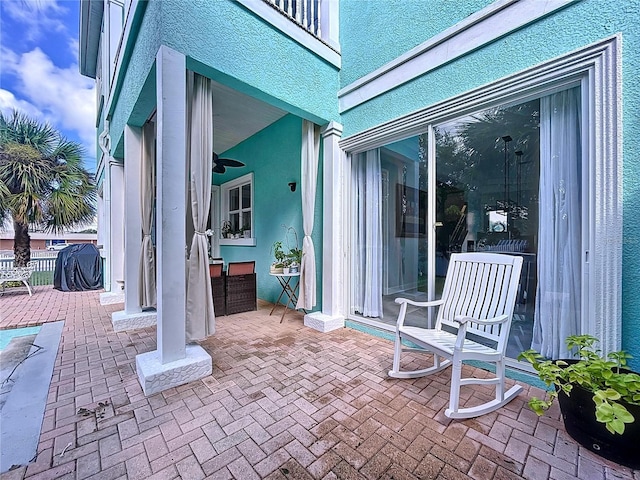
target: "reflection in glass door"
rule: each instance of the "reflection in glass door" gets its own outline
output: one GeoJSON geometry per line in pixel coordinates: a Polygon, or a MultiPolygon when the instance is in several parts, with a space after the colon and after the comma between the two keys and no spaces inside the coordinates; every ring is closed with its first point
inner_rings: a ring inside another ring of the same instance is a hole
{"type": "MultiPolygon", "coordinates": [[[[351,294],[351,315],[373,323],[394,325],[399,310],[394,298],[403,297],[421,301],[439,298],[451,254],[458,252],[485,251],[523,256],[524,263],[507,356],[515,359],[522,350],[534,348],[551,358],[565,358],[569,354],[563,348],[565,336],[581,332],[582,281],[582,185],[588,184],[583,180],[580,88],[576,87],[518,104],[492,108],[430,127],[429,132],[387,145],[352,157],[353,231],[351,294]]],[[[408,311],[407,320],[410,324],[425,324],[429,321],[423,310],[408,311]]]]}
{"type": "Polygon", "coordinates": [[[540,101],[536,100],[510,107],[493,109],[438,125],[435,129],[437,182],[436,217],[441,226],[436,233],[436,253],[446,262],[453,252],[487,251],[523,256],[523,270],[507,355],[513,359],[523,350],[530,348],[533,334],[535,295],[537,287],[536,265],[537,260],[540,137],[539,130],[540,101]]]}

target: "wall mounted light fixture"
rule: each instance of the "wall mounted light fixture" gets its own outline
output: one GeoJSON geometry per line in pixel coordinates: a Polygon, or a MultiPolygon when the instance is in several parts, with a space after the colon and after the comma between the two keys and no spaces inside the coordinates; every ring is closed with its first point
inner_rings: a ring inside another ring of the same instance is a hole
{"type": "Polygon", "coordinates": [[[297,186],[296,182],[289,182],[288,184],[291,190],[291,192],[295,192],[296,190],[296,186],[297,186]]]}

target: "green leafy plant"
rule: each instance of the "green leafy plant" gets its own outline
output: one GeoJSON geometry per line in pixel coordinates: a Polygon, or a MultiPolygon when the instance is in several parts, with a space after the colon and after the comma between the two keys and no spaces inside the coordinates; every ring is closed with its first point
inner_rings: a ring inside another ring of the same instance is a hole
{"type": "Polygon", "coordinates": [[[286,256],[288,260],[290,265],[300,265],[300,264],[302,260],[303,251],[301,249],[297,248],[292,248],[287,254],[286,256]]]}
{"type": "Polygon", "coordinates": [[[275,267],[280,268],[286,265],[286,255],[283,249],[282,241],[277,241],[273,243],[272,248],[273,254],[276,260],[274,264],[275,267]]]}
{"type": "Polygon", "coordinates": [[[601,356],[595,346],[599,339],[589,335],[567,336],[566,343],[569,349],[577,348],[579,360],[572,362],[561,360],[548,360],[534,350],[528,350],[521,353],[517,359],[530,362],[540,378],[548,386],[555,386],[554,390],[549,392],[547,400],[534,397],[529,401],[530,408],[539,415],[543,414],[558,396],[560,389],[569,397],[575,384],[593,393],[596,420],[604,424],[611,433],[623,434],[626,425],[635,421],[634,417],[621,402],[640,406],[640,374],[620,372],[620,369],[626,367],[630,355],[623,351],[609,353],[606,358],[601,356]]]}

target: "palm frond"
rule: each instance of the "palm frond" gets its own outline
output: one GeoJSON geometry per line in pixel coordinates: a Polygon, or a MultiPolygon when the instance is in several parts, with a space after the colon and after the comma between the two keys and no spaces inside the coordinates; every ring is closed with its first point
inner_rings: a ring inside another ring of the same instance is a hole
{"type": "Polygon", "coordinates": [[[36,225],[51,231],[59,231],[92,221],[95,214],[97,197],[94,177],[83,166],[83,149],[80,144],[66,139],[47,124],[41,124],[16,111],[10,116],[0,113],[0,206],[0,221],[11,215],[16,220],[26,225],[36,225]]]}

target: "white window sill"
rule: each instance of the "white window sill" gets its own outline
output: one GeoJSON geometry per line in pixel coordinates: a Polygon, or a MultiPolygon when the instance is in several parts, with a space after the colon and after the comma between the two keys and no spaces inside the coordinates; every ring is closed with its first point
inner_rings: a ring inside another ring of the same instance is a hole
{"type": "Polygon", "coordinates": [[[227,239],[219,239],[219,246],[256,246],[256,239],[252,237],[250,238],[227,239]]]}

